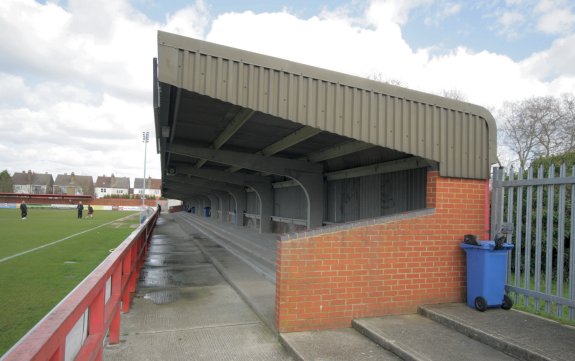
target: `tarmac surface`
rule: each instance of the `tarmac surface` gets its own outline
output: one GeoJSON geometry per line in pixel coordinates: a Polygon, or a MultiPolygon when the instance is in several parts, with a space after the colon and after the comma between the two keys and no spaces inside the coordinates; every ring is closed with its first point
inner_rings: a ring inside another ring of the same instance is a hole
{"type": "Polygon", "coordinates": [[[122,315],[120,344],[106,347],[103,360],[308,360],[321,361],[406,360],[437,361],[464,360],[523,360],[562,361],[575,360],[575,328],[513,310],[490,309],[485,312],[479,312],[462,304],[429,305],[420,307],[418,314],[389,316],[353,320],[352,328],[279,334],[275,328],[275,264],[277,235],[263,235],[243,228],[182,212],[160,216],[130,312],[122,315]]]}

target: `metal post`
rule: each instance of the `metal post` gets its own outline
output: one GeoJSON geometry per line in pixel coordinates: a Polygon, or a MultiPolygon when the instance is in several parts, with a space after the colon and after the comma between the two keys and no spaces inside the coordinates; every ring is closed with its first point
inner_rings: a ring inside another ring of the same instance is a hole
{"type": "Polygon", "coordinates": [[[146,168],[147,148],[147,144],[149,141],[149,132],[144,130],[143,135],[143,142],[145,146],[144,169],[143,188],[142,202],[142,206],[145,207],[145,201],[146,181],[146,168]]]}

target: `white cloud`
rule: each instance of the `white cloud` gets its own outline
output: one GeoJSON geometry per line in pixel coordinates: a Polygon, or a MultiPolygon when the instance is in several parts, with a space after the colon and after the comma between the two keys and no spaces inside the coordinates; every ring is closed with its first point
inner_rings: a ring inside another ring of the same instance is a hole
{"type": "MultiPolygon", "coordinates": [[[[40,172],[69,173],[73,171],[77,173],[81,170],[97,175],[103,172],[137,176],[143,166],[143,159],[140,127],[134,127],[133,119],[148,119],[148,129],[152,129],[151,109],[141,104],[105,95],[100,103],[91,105],[79,102],[61,100],[57,103],[34,110],[23,107],[3,111],[0,115],[0,131],[3,135],[3,143],[10,151],[6,154],[0,155],[0,162],[14,171],[20,170],[16,164],[20,164],[23,156],[18,154],[25,149],[24,156],[29,156],[24,167],[40,172]]],[[[157,177],[160,171],[155,169],[157,177]]]]}
{"type": "Polygon", "coordinates": [[[537,22],[537,28],[538,30],[548,34],[558,34],[567,33],[571,31],[575,25],[574,4],[561,0],[540,0],[534,10],[536,14],[540,16],[537,22]]]}
{"type": "Polygon", "coordinates": [[[129,16],[133,13],[125,1],[71,1],[68,10],[50,3],[43,5],[27,0],[3,0],[0,8],[0,53],[11,55],[0,60],[0,66],[16,73],[33,74],[41,80],[55,79],[126,94],[136,97],[144,97],[150,80],[140,76],[151,68],[150,58],[155,52],[155,30],[151,23],[133,21],[129,16]],[[127,57],[134,60],[128,66],[127,57]]]}
{"type": "Polygon", "coordinates": [[[386,78],[393,79],[401,78],[409,72],[411,67],[417,67],[427,59],[427,51],[413,52],[401,36],[401,30],[397,24],[389,22],[377,28],[368,28],[352,24],[352,20],[348,18],[343,19],[314,17],[305,21],[287,13],[257,14],[246,12],[221,15],[214,22],[210,31],[207,35],[207,40],[239,48],[320,67],[366,77],[378,73],[386,78]]]}
{"type": "Polygon", "coordinates": [[[441,5],[443,6],[435,13],[433,17],[427,17],[424,22],[427,25],[438,25],[447,18],[453,16],[457,14],[461,11],[461,4],[449,2],[441,5]]]}
{"type": "Polygon", "coordinates": [[[192,6],[188,6],[167,17],[164,29],[169,32],[196,38],[204,38],[206,30],[209,25],[210,17],[208,8],[203,0],[197,0],[192,6]]]}
{"type": "Polygon", "coordinates": [[[541,16],[537,24],[537,28],[541,31],[545,33],[553,34],[557,34],[564,33],[570,31],[573,27],[575,23],[575,14],[566,9],[557,9],[552,11],[548,12],[541,16]]]}
{"type": "Polygon", "coordinates": [[[515,38],[519,36],[518,31],[519,27],[523,24],[525,20],[525,16],[521,12],[517,11],[505,11],[497,17],[496,22],[497,20],[499,30],[499,34],[505,35],[509,38],[515,38]]]}
{"type": "Polygon", "coordinates": [[[432,3],[434,0],[372,0],[367,10],[365,19],[368,23],[377,27],[387,26],[390,22],[399,25],[404,25],[408,20],[410,11],[415,8],[423,5],[432,3]]]}
{"type": "Polygon", "coordinates": [[[508,6],[516,6],[525,4],[527,1],[531,1],[529,0],[505,0],[505,4],[508,6]]]}
{"type": "MultiPolygon", "coordinates": [[[[571,77],[575,76],[575,34],[554,41],[551,47],[547,50],[534,54],[522,62],[521,65],[525,70],[543,80],[553,80],[565,76],[571,77]]],[[[575,92],[575,89],[570,90],[575,92]]]]}
{"type": "Polygon", "coordinates": [[[545,86],[534,77],[526,73],[509,57],[484,51],[479,53],[474,53],[464,48],[459,48],[448,54],[434,57],[421,69],[421,73],[416,74],[420,84],[425,86],[424,90],[432,92],[441,89],[458,89],[467,95],[469,101],[490,108],[499,107],[504,100],[516,100],[545,92],[545,86]]]}
{"type": "Polygon", "coordinates": [[[27,88],[22,78],[14,75],[0,72],[0,92],[0,111],[11,104],[16,104],[21,102],[22,93],[23,94],[27,93],[27,88]]]}

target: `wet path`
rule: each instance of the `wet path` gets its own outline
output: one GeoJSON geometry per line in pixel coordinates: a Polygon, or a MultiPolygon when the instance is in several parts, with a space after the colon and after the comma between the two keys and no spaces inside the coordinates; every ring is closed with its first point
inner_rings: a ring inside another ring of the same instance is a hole
{"type": "Polygon", "coordinates": [[[121,341],[119,345],[106,347],[103,360],[292,360],[274,335],[208,261],[197,246],[199,239],[185,233],[173,219],[173,215],[164,215],[158,221],[131,311],[122,315],[121,341]]]}

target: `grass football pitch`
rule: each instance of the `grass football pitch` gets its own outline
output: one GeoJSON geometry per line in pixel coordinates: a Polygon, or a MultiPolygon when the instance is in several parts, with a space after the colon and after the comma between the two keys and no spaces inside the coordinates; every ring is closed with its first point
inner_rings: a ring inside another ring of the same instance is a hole
{"type": "Polygon", "coordinates": [[[135,212],[103,211],[96,211],[93,219],[77,219],[76,210],[62,210],[33,208],[29,207],[27,220],[21,220],[19,209],[0,209],[0,356],[4,353],[24,335],[88,275],[117,246],[138,226],[139,220],[135,212]]]}

